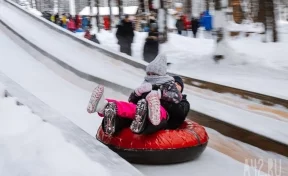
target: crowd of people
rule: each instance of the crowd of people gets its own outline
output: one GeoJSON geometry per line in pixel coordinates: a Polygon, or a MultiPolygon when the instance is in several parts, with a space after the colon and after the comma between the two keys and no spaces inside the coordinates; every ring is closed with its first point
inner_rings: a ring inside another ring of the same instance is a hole
{"type": "Polygon", "coordinates": [[[77,15],[74,17],[68,13],[64,13],[61,15],[58,13],[54,14],[49,16],[49,20],[54,23],[72,32],[85,32],[85,33],[84,37],[87,39],[99,44],[100,44],[99,40],[97,38],[96,34],[91,34],[91,31],[92,27],[90,17],[83,16],[77,15]]]}
{"type": "MultiPolygon", "coordinates": [[[[91,35],[92,29],[91,21],[90,17],[77,15],[75,17],[67,13],[60,15],[57,13],[50,16],[49,20],[54,23],[61,26],[66,29],[72,32],[85,32],[84,37],[89,40],[94,42],[100,44],[95,33],[91,35]]],[[[147,21],[145,17],[141,22],[140,31],[144,32],[148,32],[143,49],[143,60],[149,63],[153,61],[159,53],[159,45],[158,32],[157,19],[152,14],[147,21]]],[[[125,15],[124,19],[120,19],[118,25],[116,25],[117,30],[116,35],[117,41],[120,47],[120,52],[124,53],[132,57],[132,51],[131,47],[134,39],[135,21],[130,20],[129,15],[125,15]]],[[[198,29],[200,26],[200,22],[198,18],[193,17],[189,21],[186,15],[181,15],[177,20],[175,25],[179,35],[186,35],[191,28],[194,37],[196,37],[198,29]]],[[[110,30],[111,26],[110,24],[109,17],[105,16],[103,18],[103,26],[105,30],[110,30]]]]}
{"type": "Polygon", "coordinates": [[[77,15],[74,17],[68,13],[65,13],[61,15],[58,14],[60,13],[56,13],[56,14],[51,15],[50,20],[51,21],[54,23],[59,25],[73,32],[79,29],[85,29],[89,26],[90,22],[90,18],[89,17],[77,15]]]}
{"type": "Polygon", "coordinates": [[[180,19],[177,19],[176,26],[177,30],[179,35],[183,35],[183,30],[184,32],[185,30],[184,35],[187,35],[188,34],[188,30],[192,29],[193,37],[196,38],[198,29],[200,26],[199,19],[195,17],[191,17],[191,21],[189,21],[185,15],[183,15],[178,18],[180,19]]]}

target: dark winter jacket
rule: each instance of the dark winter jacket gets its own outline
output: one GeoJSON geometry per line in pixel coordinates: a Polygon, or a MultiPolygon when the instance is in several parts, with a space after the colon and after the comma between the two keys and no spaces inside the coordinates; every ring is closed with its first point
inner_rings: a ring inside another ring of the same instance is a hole
{"type": "MultiPolygon", "coordinates": [[[[177,89],[173,81],[173,87],[171,83],[170,83],[163,85],[161,89],[162,95],[162,97],[160,101],[161,102],[161,106],[167,111],[169,118],[167,122],[161,122],[160,126],[156,127],[152,125],[148,125],[147,128],[144,133],[146,134],[150,134],[162,129],[176,129],[181,126],[190,110],[190,105],[186,98],[188,96],[186,95],[182,95],[177,89]],[[178,98],[181,97],[181,99],[178,98]],[[178,95],[181,94],[180,96],[178,95]]],[[[135,104],[141,99],[145,98],[148,93],[145,94],[141,96],[137,96],[135,92],[132,92],[129,98],[129,102],[131,102],[135,104]]],[[[157,89],[159,88],[154,86],[153,89],[157,89]]]]}
{"type": "Polygon", "coordinates": [[[176,27],[178,31],[180,31],[184,30],[184,23],[182,19],[178,19],[176,23],[176,27]]]}
{"type": "Polygon", "coordinates": [[[157,55],[158,55],[159,49],[158,36],[158,32],[149,32],[148,36],[144,45],[143,54],[144,60],[149,63],[154,60],[157,55]],[[157,39],[149,38],[153,36],[158,38],[157,39]]]}
{"type": "Polygon", "coordinates": [[[162,105],[166,110],[169,115],[169,121],[168,119],[167,129],[175,129],[181,126],[181,125],[184,121],[189,112],[190,108],[190,103],[186,100],[187,95],[182,95],[182,99],[179,104],[173,103],[169,103],[165,104],[163,103],[162,105]]]}
{"type": "Polygon", "coordinates": [[[192,18],[191,23],[192,31],[197,31],[200,26],[199,20],[195,18],[192,18]]]}
{"type": "MultiPolygon", "coordinates": [[[[161,85],[153,85],[152,88],[153,90],[157,90],[160,89],[161,91],[161,96],[162,94],[160,101],[162,106],[163,103],[179,103],[182,99],[182,95],[178,90],[176,86],[174,81],[172,81],[161,85]]],[[[140,100],[146,98],[149,92],[147,93],[145,93],[141,96],[136,96],[138,95],[134,92],[132,92],[129,97],[128,101],[133,103],[136,104],[140,100]]],[[[163,107],[165,108],[164,105],[163,107]]]]}
{"type": "Polygon", "coordinates": [[[118,44],[127,43],[132,43],[133,41],[134,35],[134,31],[132,22],[127,22],[124,20],[122,20],[119,25],[117,25],[118,28],[116,33],[116,37],[118,40],[118,44]]]}

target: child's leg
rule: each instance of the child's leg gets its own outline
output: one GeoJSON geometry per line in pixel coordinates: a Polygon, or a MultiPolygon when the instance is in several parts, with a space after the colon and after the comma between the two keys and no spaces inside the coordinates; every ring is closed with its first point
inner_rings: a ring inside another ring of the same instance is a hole
{"type": "Polygon", "coordinates": [[[127,118],[133,120],[135,118],[136,110],[136,105],[132,103],[121,101],[114,100],[110,99],[107,99],[108,102],[114,102],[116,104],[117,108],[117,116],[124,118],[127,118]]]}
{"type": "Polygon", "coordinates": [[[148,116],[151,123],[155,126],[159,125],[161,121],[161,116],[163,116],[163,114],[161,112],[161,106],[159,98],[159,94],[158,91],[151,91],[146,97],[146,98],[148,105],[148,111],[149,115],[148,116]]]}
{"type": "MultiPolygon", "coordinates": [[[[131,120],[135,119],[136,113],[136,112],[137,105],[134,104],[129,102],[119,101],[111,99],[105,99],[109,102],[114,102],[116,104],[117,108],[117,114],[119,117],[131,119],[131,120]]],[[[167,118],[167,113],[165,109],[161,106],[160,107],[160,120],[166,120],[167,118]]]]}
{"type": "MultiPolygon", "coordinates": [[[[141,134],[146,128],[148,120],[147,121],[148,111],[148,102],[144,99],[140,100],[139,100],[137,104],[136,111],[135,119],[132,122],[130,126],[131,131],[137,134],[141,134]]],[[[167,120],[167,113],[165,109],[161,106],[159,107],[160,115],[159,114],[160,123],[157,125],[153,125],[154,127],[158,129],[158,125],[160,127],[161,122],[165,122],[163,121],[167,120]]],[[[158,130],[153,130],[156,131],[158,130]]]]}

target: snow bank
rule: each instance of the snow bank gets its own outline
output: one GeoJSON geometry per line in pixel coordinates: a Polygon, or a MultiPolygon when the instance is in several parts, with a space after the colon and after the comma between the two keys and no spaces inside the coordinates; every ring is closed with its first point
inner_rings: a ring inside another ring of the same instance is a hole
{"type": "Polygon", "coordinates": [[[36,16],[42,16],[42,13],[36,9],[30,8],[26,9],[31,13],[36,16]]]}
{"type": "Polygon", "coordinates": [[[244,21],[242,24],[238,24],[233,21],[229,21],[227,27],[225,28],[229,31],[244,32],[249,32],[260,33],[264,32],[264,27],[262,23],[253,23],[248,21],[244,21]]]}
{"type": "Polygon", "coordinates": [[[33,176],[46,175],[61,176],[98,175],[105,176],[109,175],[107,170],[106,170],[99,164],[91,161],[80,149],[66,141],[59,130],[55,127],[46,122],[42,121],[39,117],[31,113],[30,109],[24,106],[17,106],[15,98],[8,97],[10,98],[0,98],[0,171],[1,175],[10,176],[16,176],[20,175],[33,176]]]}

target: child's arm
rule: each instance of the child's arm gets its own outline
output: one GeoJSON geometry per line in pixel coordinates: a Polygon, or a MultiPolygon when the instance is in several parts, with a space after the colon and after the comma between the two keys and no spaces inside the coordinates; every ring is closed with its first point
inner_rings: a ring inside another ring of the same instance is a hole
{"type": "Polygon", "coordinates": [[[150,92],[152,89],[152,85],[149,83],[144,83],[137,88],[131,93],[129,98],[128,101],[133,103],[136,104],[137,104],[137,103],[143,96],[143,94],[150,92]]]}
{"type": "Polygon", "coordinates": [[[129,102],[134,103],[132,104],[137,104],[137,103],[141,98],[141,96],[138,96],[135,92],[134,90],[130,95],[128,101],[129,102]]]}
{"type": "Polygon", "coordinates": [[[169,112],[171,112],[171,115],[176,117],[178,118],[171,118],[171,122],[169,124],[169,129],[175,129],[179,127],[185,120],[190,110],[190,104],[186,99],[186,95],[183,95],[183,99],[177,104],[172,104],[170,108],[169,112]]]}
{"type": "Polygon", "coordinates": [[[175,84],[173,83],[175,82],[171,82],[160,86],[161,94],[161,99],[169,102],[179,103],[182,99],[182,95],[181,92],[179,92],[175,84]]]}

